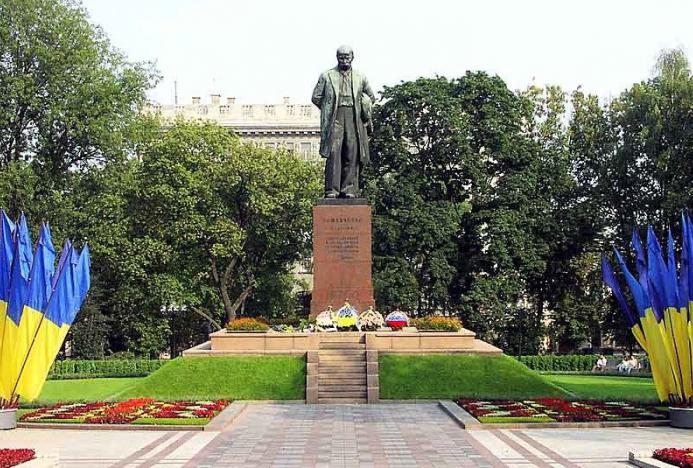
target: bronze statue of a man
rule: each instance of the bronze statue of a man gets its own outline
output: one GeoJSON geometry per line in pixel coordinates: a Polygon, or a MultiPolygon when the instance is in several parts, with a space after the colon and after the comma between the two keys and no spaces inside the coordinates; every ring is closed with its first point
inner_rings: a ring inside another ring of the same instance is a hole
{"type": "Polygon", "coordinates": [[[325,198],[356,198],[359,194],[358,178],[361,165],[368,162],[369,156],[367,127],[369,126],[372,105],[375,100],[375,96],[365,76],[350,67],[354,57],[353,50],[348,46],[342,46],[336,51],[338,66],[322,73],[313,92],[312,101],[321,111],[321,135],[320,154],[323,158],[327,158],[325,170],[325,198]]]}

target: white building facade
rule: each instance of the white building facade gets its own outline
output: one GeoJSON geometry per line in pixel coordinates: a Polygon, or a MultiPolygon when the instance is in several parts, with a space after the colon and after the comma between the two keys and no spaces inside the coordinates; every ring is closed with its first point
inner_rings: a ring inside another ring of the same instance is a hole
{"type": "Polygon", "coordinates": [[[284,148],[294,152],[304,160],[319,160],[320,122],[320,110],[312,104],[293,104],[288,97],[283,98],[283,103],[267,104],[238,104],[235,97],[228,97],[222,100],[221,95],[212,94],[207,103],[203,103],[201,97],[193,97],[191,103],[180,105],[166,105],[152,102],[145,111],[159,114],[165,122],[170,122],[177,118],[211,120],[223,127],[231,128],[243,141],[250,142],[269,148],[284,148]]]}

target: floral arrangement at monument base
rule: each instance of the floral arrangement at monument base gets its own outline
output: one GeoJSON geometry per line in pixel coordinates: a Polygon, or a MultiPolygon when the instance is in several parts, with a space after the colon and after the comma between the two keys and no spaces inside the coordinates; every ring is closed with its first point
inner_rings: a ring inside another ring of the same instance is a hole
{"type": "Polygon", "coordinates": [[[269,330],[269,326],[264,320],[253,318],[245,317],[235,319],[227,324],[226,329],[230,332],[265,332],[269,330]]]}
{"type": "Polygon", "coordinates": [[[336,316],[336,323],[338,328],[345,328],[356,327],[358,316],[358,311],[352,306],[348,302],[344,302],[346,303],[337,311],[336,316]]]}
{"type": "Polygon", "coordinates": [[[29,461],[35,458],[35,451],[32,449],[0,449],[0,468],[8,468],[16,466],[29,461]]]}
{"type": "Polygon", "coordinates": [[[380,329],[385,326],[385,321],[382,315],[378,311],[374,310],[372,306],[369,306],[369,308],[358,316],[357,323],[356,325],[359,331],[372,331],[380,329]]]}
{"type": "Polygon", "coordinates": [[[337,326],[336,319],[336,314],[330,305],[328,308],[317,315],[316,320],[316,324],[318,331],[335,330],[337,326]]]}
{"type": "Polygon", "coordinates": [[[407,315],[403,312],[398,310],[396,310],[387,315],[385,319],[386,324],[393,329],[398,330],[402,328],[409,325],[409,319],[407,315]]]}
{"type": "Polygon", "coordinates": [[[411,324],[420,331],[439,331],[456,332],[463,328],[459,319],[455,317],[431,316],[413,319],[411,320],[411,324]]]}

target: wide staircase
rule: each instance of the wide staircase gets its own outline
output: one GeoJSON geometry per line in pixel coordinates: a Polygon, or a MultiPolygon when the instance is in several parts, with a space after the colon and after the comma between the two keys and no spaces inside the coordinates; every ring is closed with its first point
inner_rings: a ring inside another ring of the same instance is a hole
{"type": "Polygon", "coordinates": [[[318,403],[367,403],[367,386],[368,382],[367,375],[367,358],[365,336],[361,334],[336,334],[325,338],[320,341],[317,363],[318,379],[318,403]]]}

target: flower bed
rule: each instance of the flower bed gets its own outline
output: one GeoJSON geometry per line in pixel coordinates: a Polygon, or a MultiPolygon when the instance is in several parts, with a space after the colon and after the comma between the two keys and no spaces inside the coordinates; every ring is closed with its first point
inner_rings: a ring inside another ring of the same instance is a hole
{"type": "Polygon", "coordinates": [[[7,468],[15,466],[33,459],[35,456],[35,451],[32,449],[0,449],[0,468],[7,468]]]}
{"type": "Polygon", "coordinates": [[[623,402],[584,401],[572,402],[559,398],[539,398],[541,399],[519,401],[505,400],[497,400],[485,401],[470,399],[461,399],[456,402],[459,405],[482,423],[501,422],[590,422],[613,421],[658,420],[666,419],[666,414],[650,406],[644,406],[623,402]]]}
{"type": "Polygon", "coordinates": [[[25,422],[52,423],[114,424],[174,424],[177,419],[183,424],[205,424],[229,404],[226,400],[209,401],[191,401],[163,402],[148,398],[138,398],[114,403],[99,402],[89,403],[59,404],[42,408],[23,414],[19,420],[25,422]]]}
{"type": "Polygon", "coordinates": [[[684,449],[668,448],[655,450],[653,454],[653,458],[669,464],[683,468],[693,468],[693,447],[684,449]]]}

